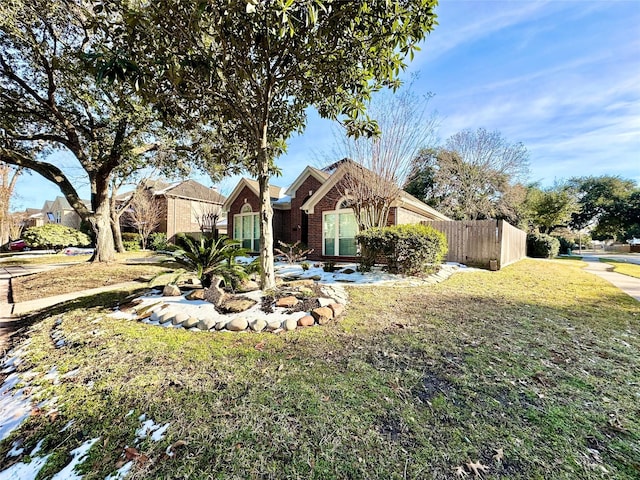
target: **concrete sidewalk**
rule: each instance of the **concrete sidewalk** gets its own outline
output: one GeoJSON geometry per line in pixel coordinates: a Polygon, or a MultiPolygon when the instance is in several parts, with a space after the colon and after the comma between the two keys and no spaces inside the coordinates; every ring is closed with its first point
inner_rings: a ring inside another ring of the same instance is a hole
{"type": "Polygon", "coordinates": [[[613,267],[611,264],[600,262],[599,257],[594,255],[585,255],[581,259],[589,264],[583,269],[586,271],[592,273],[606,280],[640,302],[640,279],[625,275],[613,272],[613,267]]]}

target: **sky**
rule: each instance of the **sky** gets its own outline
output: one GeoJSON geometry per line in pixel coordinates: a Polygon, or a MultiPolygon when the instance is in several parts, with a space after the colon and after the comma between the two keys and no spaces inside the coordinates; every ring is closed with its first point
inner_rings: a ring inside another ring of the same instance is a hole
{"type": "MultiPolygon", "coordinates": [[[[418,74],[412,88],[419,94],[434,93],[429,105],[439,118],[438,136],[442,141],[461,130],[482,128],[499,131],[509,143],[523,142],[529,153],[530,181],[546,186],[573,176],[617,175],[640,183],[640,0],[555,0],[543,1],[521,0],[442,0],[436,10],[438,23],[405,73],[404,78],[418,74]]],[[[320,118],[310,109],[306,131],[290,139],[287,152],[276,161],[284,174],[271,182],[284,188],[292,183],[306,165],[316,165],[330,156],[334,142],[332,122],[320,118]]],[[[47,199],[53,199],[61,193],[54,185],[34,173],[21,177],[16,187],[17,197],[11,209],[40,208],[47,199]]],[[[90,197],[82,172],[78,168],[68,170],[84,199],[90,197]]],[[[224,179],[219,185],[222,193],[230,193],[239,178],[224,179]]],[[[204,176],[193,177],[211,187],[212,181],[204,176]]]]}

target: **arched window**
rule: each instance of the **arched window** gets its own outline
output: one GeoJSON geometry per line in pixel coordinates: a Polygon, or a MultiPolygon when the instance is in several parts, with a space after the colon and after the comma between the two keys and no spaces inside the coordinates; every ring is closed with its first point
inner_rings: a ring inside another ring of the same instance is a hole
{"type": "Polygon", "coordinates": [[[254,213],[250,204],[246,203],[240,209],[241,213],[233,216],[233,235],[234,239],[241,241],[243,248],[246,248],[252,251],[258,251],[259,247],[260,229],[258,213],[254,213]]]}
{"type": "Polygon", "coordinates": [[[352,208],[353,204],[354,203],[352,199],[347,197],[343,197],[338,203],[336,207],[336,210],[352,208]]]}

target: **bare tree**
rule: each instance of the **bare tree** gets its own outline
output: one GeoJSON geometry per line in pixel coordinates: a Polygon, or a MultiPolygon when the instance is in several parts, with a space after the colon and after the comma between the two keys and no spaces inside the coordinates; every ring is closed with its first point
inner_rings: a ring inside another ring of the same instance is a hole
{"type": "Polygon", "coordinates": [[[218,238],[218,233],[217,224],[221,217],[222,213],[221,205],[203,202],[200,202],[193,206],[195,218],[203,235],[211,235],[216,241],[218,238]]]}
{"type": "Polygon", "coordinates": [[[507,142],[498,131],[490,132],[481,128],[476,131],[467,130],[457,133],[447,140],[444,148],[423,150],[413,161],[413,169],[405,190],[437,208],[443,213],[456,219],[506,218],[515,208],[510,204],[518,197],[522,200],[522,195],[511,190],[526,177],[528,170],[528,152],[522,143],[511,144],[507,142]]]}
{"type": "Polygon", "coordinates": [[[373,100],[367,110],[378,123],[379,133],[375,138],[362,136],[355,138],[344,135],[338,139],[338,154],[353,161],[344,163],[347,172],[339,185],[342,194],[351,200],[359,229],[363,230],[376,226],[385,226],[392,203],[399,197],[402,188],[411,171],[412,161],[421,149],[435,145],[438,120],[435,114],[427,115],[427,106],[432,95],[419,96],[408,88],[394,95],[390,94],[377,97],[373,100]]]}
{"type": "Polygon", "coordinates": [[[163,212],[162,206],[155,198],[151,189],[147,188],[145,183],[141,183],[132,197],[129,207],[126,212],[127,223],[138,231],[141,237],[142,244],[142,248],[146,249],[148,239],[150,234],[156,230],[160,224],[162,218],[163,212]]]}
{"type": "Polygon", "coordinates": [[[9,241],[14,241],[20,238],[26,222],[28,215],[26,212],[14,212],[9,215],[8,235],[9,241]]]}

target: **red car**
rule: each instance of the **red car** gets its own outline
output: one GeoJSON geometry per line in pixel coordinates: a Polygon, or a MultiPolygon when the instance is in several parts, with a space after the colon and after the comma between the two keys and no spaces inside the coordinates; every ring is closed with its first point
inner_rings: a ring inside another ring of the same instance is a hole
{"type": "Polygon", "coordinates": [[[22,251],[26,249],[28,249],[28,247],[24,240],[20,239],[9,243],[9,250],[12,251],[22,251]]]}

